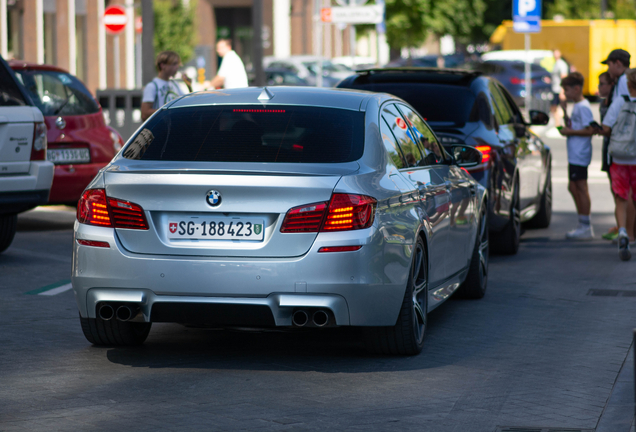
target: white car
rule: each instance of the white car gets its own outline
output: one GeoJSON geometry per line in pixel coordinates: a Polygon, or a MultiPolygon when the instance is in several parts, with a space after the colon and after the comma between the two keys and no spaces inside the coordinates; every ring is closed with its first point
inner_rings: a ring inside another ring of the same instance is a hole
{"type": "Polygon", "coordinates": [[[50,190],[53,180],[54,164],[46,160],[47,148],[47,129],[41,111],[33,105],[30,98],[16,79],[14,74],[2,57],[0,57],[0,252],[6,250],[13,240],[17,225],[17,214],[48,202],[50,190]]]}
{"type": "Polygon", "coordinates": [[[316,85],[316,81],[318,62],[322,58],[323,87],[333,87],[341,80],[351,75],[353,71],[345,65],[333,63],[331,60],[315,56],[305,55],[293,56],[285,58],[265,57],[263,62],[265,68],[272,68],[290,70],[305,80],[311,85],[316,85]]]}

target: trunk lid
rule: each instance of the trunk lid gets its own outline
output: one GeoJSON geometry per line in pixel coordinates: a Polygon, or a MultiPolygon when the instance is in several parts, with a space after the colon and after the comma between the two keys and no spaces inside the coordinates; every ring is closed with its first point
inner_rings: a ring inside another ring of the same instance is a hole
{"type": "Polygon", "coordinates": [[[311,247],[318,233],[281,233],[280,228],[285,215],[291,208],[312,203],[328,201],[336,184],[343,175],[357,171],[359,167],[356,162],[330,165],[308,164],[275,164],[251,164],[251,169],[245,169],[246,164],[232,163],[208,163],[204,170],[199,163],[179,163],[179,169],[169,169],[169,163],[155,162],[151,164],[126,160],[126,166],[110,166],[105,173],[106,194],[110,197],[129,201],[139,205],[144,209],[149,225],[149,230],[116,229],[116,234],[123,247],[130,252],[144,254],[219,257],[256,257],[263,258],[303,256],[311,247]],[[202,231],[210,232],[210,223],[224,221],[225,231],[231,222],[242,229],[247,223],[262,224],[262,233],[259,239],[201,237],[202,231]],[[211,190],[220,193],[220,204],[213,206],[206,199],[211,190]],[[179,234],[171,233],[171,225],[185,236],[174,238],[179,234]]]}
{"type": "MultiPolygon", "coordinates": [[[[8,175],[28,173],[30,168],[30,159],[36,118],[34,112],[35,108],[28,106],[0,106],[0,175],[8,175]]],[[[40,114],[39,121],[42,121],[40,114]]]]}

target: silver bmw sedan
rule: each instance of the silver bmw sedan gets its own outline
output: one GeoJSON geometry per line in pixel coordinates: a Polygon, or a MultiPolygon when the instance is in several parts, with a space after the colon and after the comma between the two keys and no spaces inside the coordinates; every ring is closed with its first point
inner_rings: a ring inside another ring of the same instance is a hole
{"type": "Polygon", "coordinates": [[[79,203],[75,225],[72,278],[82,329],[89,342],[98,345],[136,345],[144,342],[154,321],[227,327],[307,327],[360,326],[371,351],[390,354],[411,355],[422,351],[428,313],[456,292],[468,298],[482,298],[486,292],[488,265],[487,193],[464,169],[481,162],[481,153],[472,147],[454,146],[448,155],[426,123],[411,106],[394,96],[370,92],[296,87],[252,88],[202,92],[184,96],[156,111],[86,189],[79,203]]]}

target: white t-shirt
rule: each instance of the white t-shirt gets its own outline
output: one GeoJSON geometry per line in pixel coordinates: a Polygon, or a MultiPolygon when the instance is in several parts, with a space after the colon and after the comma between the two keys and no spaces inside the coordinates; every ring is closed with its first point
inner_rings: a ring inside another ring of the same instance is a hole
{"type": "Polygon", "coordinates": [[[176,82],[172,81],[166,81],[157,77],[145,86],[143,94],[142,103],[148,102],[149,103],[153,103],[152,109],[160,109],[164,104],[173,100],[183,95],[183,93],[176,82]]]}
{"type": "Polygon", "coordinates": [[[561,85],[562,77],[568,74],[568,66],[566,62],[562,59],[558,59],[555,63],[551,73],[552,93],[561,93],[561,85]]]}
{"type": "Polygon", "coordinates": [[[226,89],[248,87],[248,80],[244,65],[241,59],[235,51],[232,50],[225,54],[222,60],[221,65],[217,74],[219,76],[224,77],[224,88],[226,89]]]}
{"type": "MultiPolygon", "coordinates": [[[[619,113],[625,102],[625,99],[621,96],[615,97],[606,114],[603,121],[603,125],[613,128],[617,121],[619,113]]],[[[621,165],[636,165],[636,158],[624,159],[612,157],[612,162],[621,165]]],[[[636,101],[636,97],[630,97],[631,102],[636,101]]]]}
{"type": "Polygon", "coordinates": [[[627,85],[627,79],[625,73],[623,73],[619,78],[616,85],[614,87],[613,100],[617,100],[620,96],[624,95],[629,96],[629,91],[627,85]]]}
{"type": "MultiPolygon", "coordinates": [[[[567,151],[569,164],[584,166],[589,166],[592,156],[592,137],[578,136],[567,136],[567,151]]],[[[585,99],[575,104],[570,118],[571,122],[570,128],[574,130],[581,130],[586,128],[594,119],[589,102],[585,99]]]]}

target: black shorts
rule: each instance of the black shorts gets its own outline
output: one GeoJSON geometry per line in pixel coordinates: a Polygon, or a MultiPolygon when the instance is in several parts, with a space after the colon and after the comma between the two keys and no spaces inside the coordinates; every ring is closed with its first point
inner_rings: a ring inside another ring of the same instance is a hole
{"type": "Polygon", "coordinates": [[[570,164],[568,166],[569,179],[570,181],[587,180],[588,176],[588,166],[582,166],[570,164]]]}
{"type": "Polygon", "coordinates": [[[551,105],[556,106],[558,106],[560,102],[560,101],[559,97],[560,93],[553,93],[553,98],[551,102],[551,105]]]}

